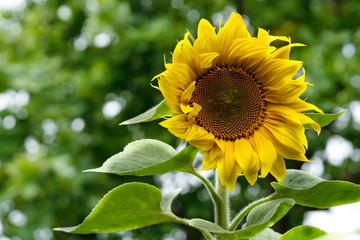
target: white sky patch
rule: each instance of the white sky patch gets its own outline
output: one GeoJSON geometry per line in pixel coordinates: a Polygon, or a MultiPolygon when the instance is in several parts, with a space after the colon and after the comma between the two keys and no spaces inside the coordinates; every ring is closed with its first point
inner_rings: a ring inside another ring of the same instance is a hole
{"type": "Polygon", "coordinates": [[[14,210],[10,212],[8,216],[8,220],[13,224],[18,227],[22,227],[26,224],[27,220],[27,219],[26,215],[22,212],[18,210],[14,210]]]}
{"type": "Polygon", "coordinates": [[[8,130],[9,130],[15,127],[16,123],[16,118],[12,115],[8,115],[3,118],[2,123],[3,128],[7,129],[8,130]]]}
{"type": "Polygon", "coordinates": [[[53,234],[51,229],[47,228],[41,228],[43,229],[38,229],[34,232],[33,237],[34,235],[34,240],[50,240],[52,238],[53,234]]]}
{"type": "Polygon", "coordinates": [[[30,94],[25,90],[21,89],[23,90],[16,91],[12,89],[9,89],[4,92],[0,94],[0,111],[7,109],[13,112],[17,112],[18,111],[23,107],[25,107],[28,103],[30,98],[30,94]]]}
{"type": "Polygon", "coordinates": [[[64,21],[65,21],[69,20],[72,16],[72,12],[71,8],[67,5],[64,5],[60,6],[57,10],[57,14],[60,19],[64,21]]]}
{"type": "Polygon", "coordinates": [[[86,49],[88,47],[89,43],[88,39],[84,36],[80,36],[74,40],[73,45],[75,50],[78,51],[82,51],[86,49]]]}
{"type": "Polygon", "coordinates": [[[356,149],[354,149],[352,156],[352,158],[355,162],[359,162],[360,160],[360,149],[358,148],[356,149]]]}
{"type": "Polygon", "coordinates": [[[314,154],[314,155],[310,160],[316,162],[304,162],[300,169],[311,174],[319,177],[323,175],[324,171],[324,167],[322,155],[323,155],[323,152],[319,151],[314,154]]]}
{"type": "Polygon", "coordinates": [[[356,49],[354,44],[352,43],[347,43],[343,45],[342,50],[342,54],[345,58],[349,59],[353,57],[355,55],[356,49]]]}
{"type": "MultiPolygon", "coordinates": [[[[336,130],[342,130],[346,128],[348,126],[350,119],[351,116],[350,111],[346,111],[335,120],[333,126],[334,126],[336,130]]],[[[342,112],[340,111],[346,110],[343,108],[337,107],[332,111],[335,113],[342,112]]]]}
{"type": "Polygon", "coordinates": [[[112,100],[107,102],[103,105],[103,106],[102,110],[103,114],[106,119],[111,119],[113,118],[121,112],[122,108],[122,106],[120,102],[116,100],[112,100]]]}
{"type": "Polygon", "coordinates": [[[191,9],[187,14],[187,17],[190,22],[196,22],[200,19],[200,15],[199,11],[195,9],[191,9]]]}
{"type": "Polygon", "coordinates": [[[75,132],[80,132],[84,129],[85,125],[85,121],[81,118],[76,118],[72,121],[71,126],[72,130],[75,132]]]}
{"type": "Polygon", "coordinates": [[[360,75],[355,75],[351,77],[350,82],[352,86],[356,88],[360,88],[360,75]]]}
{"type": "Polygon", "coordinates": [[[353,120],[353,128],[357,130],[360,130],[360,101],[352,101],[349,106],[353,120]]]}
{"type": "Polygon", "coordinates": [[[111,42],[111,35],[107,33],[100,33],[96,35],[95,34],[94,41],[94,45],[99,48],[103,48],[108,46],[111,42]]]}
{"type": "MultiPolygon", "coordinates": [[[[190,174],[181,172],[172,172],[163,175],[157,176],[158,175],[154,176],[161,186],[161,190],[163,194],[172,192],[179,188],[181,188],[181,194],[185,194],[189,192],[192,186],[193,187],[197,187],[201,185],[203,183],[198,178],[190,174]]],[[[197,171],[199,174],[208,179],[209,177],[213,175],[213,170],[209,170],[207,171],[197,171]]],[[[197,162],[201,161],[202,157],[202,154],[197,154],[194,161],[194,167],[198,167],[196,163],[197,162]]],[[[176,148],[177,152],[181,151],[184,147],[186,143],[182,143],[177,149],[176,148]]]]}
{"type": "Polygon", "coordinates": [[[25,139],[25,141],[24,146],[26,150],[29,154],[34,155],[38,154],[40,150],[40,145],[34,136],[30,136],[25,139]]]}
{"type": "Polygon", "coordinates": [[[171,6],[176,9],[181,9],[179,8],[183,7],[184,3],[184,1],[182,0],[171,0],[171,6]]]}
{"type": "Polygon", "coordinates": [[[26,6],[26,1],[24,0],[1,0],[0,3],[0,11],[3,10],[10,11],[19,10],[23,10],[26,6]]]}
{"type": "MultiPolygon", "coordinates": [[[[313,226],[319,228],[324,231],[328,233],[342,233],[353,232],[359,228],[360,218],[360,214],[356,214],[360,212],[360,202],[357,203],[349,204],[330,208],[329,210],[323,210],[309,211],[305,213],[304,220],[303,224],[313,226]]],[[[351,240],[360,240],[360,235],[353,235],[342,239],[351,240]]]]}
{"type": "Polygon", "coordinates": [[[55,135],[58,130],[58,128],[54,121],[50,119],[45,119],[42,123],[42,127],[45,134],[50,135],[55,135]]]}
{"type": "Polygon", "coordinates": [[[331,164],[335,166],[340,166],[346,158],[350,157],[351,156],[353,151],[353,147],[352,143],[348,140],[340,136],[336,135],[328,139],[325,150],[324,154],[326,158],[330,163],[331,164]]]}

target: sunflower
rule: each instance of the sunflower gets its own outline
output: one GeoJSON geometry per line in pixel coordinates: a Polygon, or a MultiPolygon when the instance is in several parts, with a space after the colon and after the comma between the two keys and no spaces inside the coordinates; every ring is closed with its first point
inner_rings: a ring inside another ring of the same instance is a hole
{"type": "Polygon", "coordinates": [[[310,84],[305,81],[305,75],[301,61],[289,60],[290,48],[304,45],[291,43],[290,38],[282,36],[273,36],[263,29],[259,29],[256,37],[251,37],[240,15],[234,12],[224,26],[220,25],[217,33],[212,25],[205,19],[200,20],[196,40],[187,32],[182,40],[178,42],[172,55],[172,63],[165,63],[166,70],[153,78],[158,80],[159,88],[163,95],[169,108],[175,115],[159,124],[178,137],[185,140],[203,152],[202,170],[217,169],[222,184],[227,186],[230,191],[234,188],[237,178],[243,175],[251,185],[255,183],[260,172],[262,179],[270,172],[279,182],[285,177],[286,169],[284,158],[302,161],[310,161],[304,156],[308,146],[303,124],[309,124],[319,134],[322,127],[301,112],[312,110],[323,113],[319,108],[298,98],[310,84]],[[270,45],[275,40],[284,41],[285,45],[279,48],[270,45]],[[294,79],[299,71],[301,75],[294,79]]]}

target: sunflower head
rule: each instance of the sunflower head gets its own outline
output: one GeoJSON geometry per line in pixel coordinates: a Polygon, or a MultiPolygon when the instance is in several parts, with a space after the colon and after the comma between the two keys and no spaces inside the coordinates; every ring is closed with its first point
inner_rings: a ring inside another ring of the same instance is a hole
{"type": "Polygon", "coordinates": [[[199,23],[196,40],[188,32],[176,46],[172,58],[172,63],[165,64],[166,70],[154,78],[159,79],[159,88],[166,100],[168,106],[175,116],[160,123],[164,127],[177,137],[185,140],[203,152],[202,170],[217,169],[221,182],[231,190],[235,187],[236,179],[243,174],[250,184],[256,183],[260,170],[261,177],[265,177],[269,172],[280,182],[285,176],[286,170],[284,158],[302,161],[308,161],[305,155],[307,144],[303,124],[309,124],[320,134],[320,126],[301,112],[309,110],[322,111],[315,106],[300,99],[300,95],[305,91],[309,83],[305,82],[305,75],[301,61],[288,60],[291,47],[303,45],[291,43],[290,38],[269,35],[267,31],[259,28],[257,37],[251,37],[240,15],[234,12],[224,26],[219,26],[219,30],[216,34],[215,28],[204,18],[199,23]],[[276,40],[287,42],[285,46],[279,48],[269,45],[276,40]],[[293,79],[299,71],[303,71],[299,78],[293,79]]]}

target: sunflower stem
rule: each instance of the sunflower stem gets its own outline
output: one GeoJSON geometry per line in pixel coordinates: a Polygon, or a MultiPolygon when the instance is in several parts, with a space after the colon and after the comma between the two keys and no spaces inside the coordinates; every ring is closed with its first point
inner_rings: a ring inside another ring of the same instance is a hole
{"type": "Polygon", "coordinates": [[[217,194],[212,184],[205,178],[196,172],[194,171],[193,170],[192,174],[200,179],[204,184],[208,191],[211,196],[214,203],[215,205],[218,201],[219,203],[221,200],[220,196],[217,194]]]}
{"type": "MultiPolygon", "coordinates": [[[[222,227],[223,229],[228,230],[229,226],[228,224],[229,220],[229,207],[228,194],[227,190],[226,185],[222,185],[221,181],[220,180],[219,174],[216,174],[216,190],[217,194],[220,198],[220,201],[216,202],[215,207],[215,223],[222,227]]],[[[223,238],[219,236],[218,235],[216,239],[225,239],[223,238]]]]}
{"type": "Polygon", "coordinates": [[[277,199],[277,194],[275,191],[274,193],[264,198],[258,200],[251,203],[240,211],[238,215],[234,218],[229,228],[230,232],[231,231],[235,230],[238,225],[245,215],[251,210],[257,206],[261,204],[272,200],[277,199]]]}
{"type": "Polygon", "coordinates": [[[200,231],[204,237],[208,240],[214,240],[214,238],[210,233],[206,231],[200,230],[200,231]]]}

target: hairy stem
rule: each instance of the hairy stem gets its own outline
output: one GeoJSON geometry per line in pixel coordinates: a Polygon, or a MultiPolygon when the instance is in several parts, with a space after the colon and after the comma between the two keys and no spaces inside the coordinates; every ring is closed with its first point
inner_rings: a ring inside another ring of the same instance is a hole
{"type": "Polygon", "coordinates": [[[207,240],[214,240],[214,238],[209,232],[205,231],[199,230],[207,240]]]}
{"type": "MultiPolygon", "coordinates": [[[[229,209],[228,192],[226,186],[227,185],[222,185],[220,179],[219,175],[217,173],[216,178],[216,190],[217,194],[220,198],[220,202],[219,200],[215,205],[215,223],[222,227],[223,229],[228,230],[229,226],[229,209]]],[[[220,240],[225,238],[218,236],[217,235],[216,239],[220,240]]]]}
{"type": "Polygon", "coordinates": [[[192,174],[200,179],[204,184],[211,196],[214,203],[216,204],[216,203],[221,201],[220,197],[219,196],[216,192],[214,188],[210,182],[205,178],[196,172],[194,171],[193,170],[192,174]]]}

